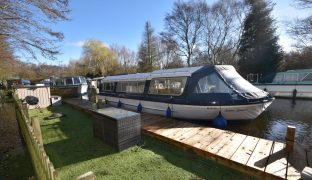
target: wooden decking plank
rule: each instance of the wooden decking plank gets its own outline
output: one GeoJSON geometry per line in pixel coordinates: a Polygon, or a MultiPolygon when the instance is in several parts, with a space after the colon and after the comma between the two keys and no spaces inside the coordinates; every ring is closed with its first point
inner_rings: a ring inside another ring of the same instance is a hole
{"type": "Polygon", "coordinates": [[[308,166],[307,161],[307,157],[306,150],[305,150],[301,147],[300,146],[295,144],[293,148],[293,151],[289,152],[287,160],[288,165],[287,174],[287,179],[298,179],[301,177],[300,173],[304,168],[304,167],[308,166]]]}
{"type": "Polygon", "coordinates": [[[309,167],[312,167],[312,150],[307,150],[307,162],[309,167]]]}
{"type": "Polygon", "coordinates": [[[168,136],[181,130],[181,128],[187,127],[188,125],[188,123],[183,122],[185,123],[180,123],[177,125],[173,127],[169,130],[161,132],[160,135],[167,137],[168,136]]]}
{"type": "Polygon", "coordinates": [[[180,142],[184,142],[182,141],[193,138],[193,136],[203,130],[203,127],[192,127],[192,128],[191,130],[186,132],[180,136],[176,139],[173,139],[178,141],[180,142]]]}
{"type": "Polygon", "coordinates": [[[182,142],[191,146],[195,146],[194,145],[201,142],[201,140],[214,130],[214,128],[211,128],[207,127],[205,128],[201,131],[199,131],[191,138],[186,139],[182,141],[182,142]]]}
{"type": "Polygon", "coordinates": [[[203,149],[207,146],[212,142],[216,140],[221,134],[225,132],[224,130],[217,129],[213,129],[213,131],[211,131],[205,136],[196,143],[195,142],[194,147],[201,149],[203,149]]]}
{"type": "Polygon", "coordinates": [[[150,124],[155,123],[159,121],[164,119],[166,117],[156,116],[152,116],[144,115],[143,117],[141,113],[141,119],[143,126],[149,125],[150,124]]]}
{"type": "Polygon", "coordinates": [[[151,115],[151,114],[142,113],[140,114],[142,119],[157,119],[162,116],[151,115]]]}
{"type": "Polygon", "coordinates": [[[164,119],[155,123],[153,123],[149,125],[143,127],[142,129],[146,130],[147,131],[154,131],[165,126],[171,125],[172,124],[176,122],[165,120],[167,119],[164,119]]]}
{"type": "Polygon", "coordinates": [[[269,157],[269,159],[266,167],[265,170],[266,173],[273,174],[276,176],[283,178],[286,178],[287,162],[287,153],[284,147],[285,147],[285,145],[284,143],[274,142],[272,151],[269,157]]]}
{"type": "Polygon", "coordinates": [[[231,160],[245,165],[248,161],[254,150],[259,140],[259,138],[250,136],[247,136],[244,140],[242,144],[238,147],[238,149],[231,158],[231,160]]]}
{"type": "Polygon", "coordinates": [[[301,174],[300,171],[299,171],[290,163],[288,163],[287,168],[287,178],[285,179],[292,180],[297,180],[301,178],[301,174]]]}
{"type": "Polygon", "coordinates": [[[182,136],[184,136],[182,135],[189,131],[193,130],[194,127],[190,126],[185,126],[187,127],[180,128],[180,130],[171,134],[166,137],[174,140],[182,136]]]}
{"type": "Polygon", "coordinates": [[[217,153],[217,155],[227,159],[230,159],[235,152],[236,152],[238,148],[245,139],[247,136],[242,134],[236,133],[230,140],[230,141],[225,143],[222,148],[217,153]]]}
{"type": "Polygon", "coordinates": [[[161,134],[164,133],[166,133],[170,135],[172,131],[178,129],[178,130],[185,127],[188,127],[184,125],[186,124],[180,121],[176,121],[175,123],[169,124],[166,126],[164,126],[154,131],[154,133],[160,135],[165,136],[161,134]],[[175,128],[177,127],[182,127],[180,128],[175,128]]]}
{"type": "Polygon", "coordinates": [[[221,135],[207,146],[203,149],[211,153],[215,154],[222,149],[223,145],[228,142],[230,141],[230,140],[235,134],[234,132],[226,131],[224,131],[221,135]]]}
{"type": "Polygon", "coordinates": [[[265,171],[264,170],[271,150],[272,144],[273,146],[273,141],[271,141],[263,139],[259,139],[259,140],[247,163],[246,165],[250,167],[256,169],[265,171]]]}
{"type": "MultiPolygon", "coordinates": [[[[143,114],[143,116],[151,117],[154,118],[163,117],[167,118],[167,117],[155,114],[152,114],[143,112],[140,114],[143,114]]],[[[168,119],[169,119],[170,118],[168,118],[168,119]]]]}

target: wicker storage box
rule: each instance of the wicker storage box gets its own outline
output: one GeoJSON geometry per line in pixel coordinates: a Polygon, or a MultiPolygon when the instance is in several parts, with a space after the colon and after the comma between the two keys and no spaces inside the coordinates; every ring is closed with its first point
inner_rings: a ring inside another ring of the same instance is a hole
{"type": "Polygon", "coordinates": [[[94,136],[99,138],[109,145],[115,148],[119,151],[123,150],[139,143],[141,138],[141,123],[140,114],[133,112],[125,110],[112,107],[107,108],[94,110],[93,111],[93,132],[94,136]]]}

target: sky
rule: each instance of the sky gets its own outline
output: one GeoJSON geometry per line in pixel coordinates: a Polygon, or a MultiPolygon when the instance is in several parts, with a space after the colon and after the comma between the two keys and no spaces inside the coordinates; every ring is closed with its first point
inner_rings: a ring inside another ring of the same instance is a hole
{"type": "MultiPolygon", "coordinates": [[[[53,61],[41,59],[40,62],[45,62],[49,64],[54,64],[58,65],[63,64],[68,64],[69,60],[78,59],[81,55],[83,42],[88,39],[97,39],[102,41],[108,45],[114,44],[123,45],[132,50],[136,51],[142,39],[143,28],[146,21],[150,21],[157,34],[164,30],[164,16],[171,11],[175,0],[91,0],[86,1],[71,0],[70,5],[71,12],[69,15],[70,21],[59,22],[53,29],[64,32],[65,40],[60,44],[61,54],[56,57],[59,60],[53,61]]],[[[285,30],[287,27],[287,20],[290,20],[294,18],[307,16],[308,12],[303,10],[298,10],[295,6],[296,4],[294,0],[272,0],[276,4],[271,15],[276,19],[277,32],[280,36],[279,42],[285,51],[290,51],[292,47],[290,46],[295,42],[289,38],[285,30]]],[[[208,4],[211,4],[217,0],[206,0],[208,4]]]]}

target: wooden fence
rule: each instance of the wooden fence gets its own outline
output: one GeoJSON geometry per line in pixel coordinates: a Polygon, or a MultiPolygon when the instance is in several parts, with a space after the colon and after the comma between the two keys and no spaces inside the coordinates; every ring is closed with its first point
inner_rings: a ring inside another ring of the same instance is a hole
{"type": "Polygon", "coordinates": [[[14,94],[13,98],[14,100],[16,112],[16,116],[19,124],[22,135],[26,143],[29,152],[31,157],[32,162],[36,175],[37,179],[42,180],[60,180],[59,176],[52,163],[46,153],[44,149],[43,145],[36,136],[35,134],[35,130],[34,123],[31,123],[30,119],[29,118],[27,109],[23,106],[21,102],[18,98],[16,94],[14,94]]]}
{"type": "MultiPolygon", "coordinates": [[[[38,98],[39,100],[38,105],[40,108],[44,108],[50,106],[51,102],[50,101],[51,96],[50,91],[50,87],[44,86],[29,86],[25,87],[16,87],[15,91],[18,96],[19,99],[25,99],[26,96],[34,96],[38,98]]],[[[34,109],[37,107],[33,105],[27,105],[28,107],[28,109],[34,109]]]]}

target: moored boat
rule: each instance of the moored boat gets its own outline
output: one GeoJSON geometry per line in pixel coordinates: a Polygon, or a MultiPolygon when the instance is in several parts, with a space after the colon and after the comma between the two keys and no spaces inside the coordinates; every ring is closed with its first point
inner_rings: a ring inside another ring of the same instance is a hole
{"type": "Polygon", "coordinates": [[[50,82],[51,88],[51,94],[54,95],[58,95],[64,97],[80,97],[83,99],[88,99],[88,85],[86,80],[85,77],[79,76],[74,76],[70,77],[56,78],[51,78],[50,82]]]}
{"type": "Polygon", "coordinates": [[[255,82],[253,84],[259,88],[264,90],[272,94],[273,96],[278,97],[284,97],[289,98],[293,97],[300,98],[312,98],[312,69],[303,69],[301,70],[290,70],[283,72],[273,73],[263,78],[262,78],[255,82]]]}
{"type": "Polygon", "coordinates": [[[273,99],[268,93],[252,85],[238,74],[233,66],[224,65],[216,66],[206,66],[158,70],[148,73],[142,73],[113,76],[107,76],[101,80],[101,87],[99,97],[104,100],[115,106],[121,106],[130,109],[162,115],[169,115],[176,118],[199,120],[209,120],[215,118],[220,112],[226,120],[247,120],[256,118],[272,103],[273,99]]]}

